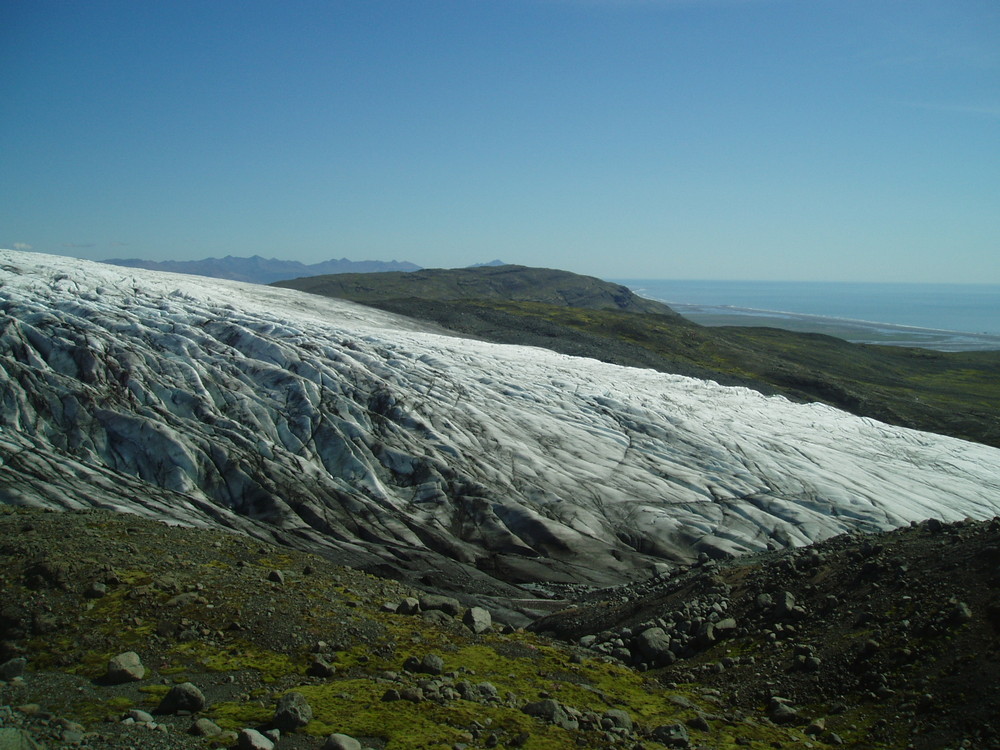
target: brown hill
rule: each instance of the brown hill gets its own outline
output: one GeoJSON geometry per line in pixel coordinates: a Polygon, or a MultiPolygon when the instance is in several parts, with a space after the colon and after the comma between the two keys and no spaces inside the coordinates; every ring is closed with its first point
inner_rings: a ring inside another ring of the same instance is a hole
{"type": "Polygon", "coordinates": [[[475,300],[535,302],[559,306],[657,314],[679,319],[679,315],[666,305],[637,296],[624,286],[564,271],[515,265],[502,265],[457,269],[427,269],[403,273],[391,272],[372,274],[341,274],[309,277],[279,282],[273,285],[370,304],[392,300],[423,300],[442,301],[475,300]]]}

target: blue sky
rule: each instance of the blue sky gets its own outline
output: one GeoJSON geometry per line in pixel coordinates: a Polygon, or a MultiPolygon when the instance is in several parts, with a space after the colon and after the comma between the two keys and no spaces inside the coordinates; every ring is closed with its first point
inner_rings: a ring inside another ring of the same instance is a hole
{"type": "Polygon", "coordinates": [[[330,258],[406,260],[428,267],[461,266],[494,259],[616,278],[1000,282],[1000,4],[993,0],[391,0],[137,2],[0,1],[0,245],[89,258],[189,259],[254,254],[313,262],[330,258]]]}

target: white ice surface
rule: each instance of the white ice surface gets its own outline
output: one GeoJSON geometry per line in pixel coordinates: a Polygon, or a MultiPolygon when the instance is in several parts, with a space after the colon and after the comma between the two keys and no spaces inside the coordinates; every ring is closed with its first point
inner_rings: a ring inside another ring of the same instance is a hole
{"type": "Polygon", "coordinates": [[[314,541],[375,549],[429,549],[470,563],[493,554],[528,555],[590,569],[624,570],[657,557],[684,559],[702,549],[741,553],[773,542],[798,545],[854,529],[884,529],[927,518],[992,517],[1000,506],[1000,451],[973,443],[891,426],[818,404],[802,405],[742,388],[567,356],[536,348],[498,345],[433,332],[420,323],[357,305],[283,289],[95,264],[73,259],[2,250],[0,262],[0,500],[65,506],[99,504],[199,523],[247,518],[302,532],[314,541]],[[100,492],[82,489],[98,474],[100,492]],[[116,495],[112,476],[128,477],[116,495]]]}

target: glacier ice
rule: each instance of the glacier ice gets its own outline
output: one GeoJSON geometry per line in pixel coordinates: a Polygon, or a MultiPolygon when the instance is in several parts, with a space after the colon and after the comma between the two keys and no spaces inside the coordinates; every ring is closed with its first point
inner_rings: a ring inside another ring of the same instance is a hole
{"type": "Polygon", "coordinates": [[[647,574],[658,560],[687,561],[699,553],[740,554],[774,544],[797,545],[849,531],[885,529],[926,518],[993,517],[1000,506],[1000,450],[884,424],[818,404],[797,404],[750,390],[522,347],[464,339],[421,323],[342,301],[256,285],[116,267],[66,258],[1,250],[0,258],[0,501],[65,508],[110,507],[181,523],[220,525],[354,560],[416,568],[456,563],[501,579],[612,582],[647,574]]]}

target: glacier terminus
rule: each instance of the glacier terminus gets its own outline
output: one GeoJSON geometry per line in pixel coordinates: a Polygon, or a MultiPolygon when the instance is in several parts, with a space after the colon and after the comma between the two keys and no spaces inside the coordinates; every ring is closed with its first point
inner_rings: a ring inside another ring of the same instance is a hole
{"type": "Polygon", "coordinates": [[[931,517],[947,520],[993,517],[1000,509],[1000,451],[987,446],[888,425],[819,404],[800,404],[741,388],[522,347],[461,338],[432,326],[347,302],[264,286],[111,266],[68,258],[2,250],[0,262],[0,502],[66,509],[109,508],[181,524],[223,527],[329,555],[333,559],[382,574],[417,577],[456,589],[514,595],[517,585],[544,582],[607,585],[647,577],[665,565],[809,543],[845,532],[888,529],[931,517]]]}

